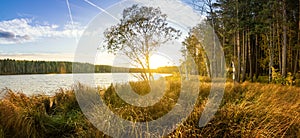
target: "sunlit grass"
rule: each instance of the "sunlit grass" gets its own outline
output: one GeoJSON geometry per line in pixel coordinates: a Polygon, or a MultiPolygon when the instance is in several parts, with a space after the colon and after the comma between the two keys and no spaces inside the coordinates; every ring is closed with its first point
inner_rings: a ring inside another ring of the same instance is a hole
{"type": "MultiPolygon", "coordinates": [[[[0,137],[104,137],[106,136],[91,124],[83,114],[76,100],[75,89],[83,91],[90,91],[90,97],[96,96],[100,96],[115,114],[127,120],[137,122],[150,121],[159,118],[170,111],[176,103],[180,92],[182,82],[176,77],[166,77],[167,82],[164,86],[165,94],[158,104],[145,108],[133,106],[121,100],[115,92],[114,86],[103,90],[96,91],[88,87],[79,84],[72,89],[68,90],[61,89],[52,97],[42,95],[34,96],[29,96],[6,89],[7,94],[0,102],[0,137]]],[[[212,120],[204,127],[198,127],[199,119],[204,108],[211,88],[210,80],[206,78],[202,78],[200,85],[200,92],[197,103],[193,111],[183,123],[177,125],[178,127],[175,131],[168,135],[168,137],[296,137],[300,135],[300,88],[291,86],[284,86],[272,84],[263,84],[246,82],[241,84],[226,83],[225,92],[221,105],[212,120]]],[[[125,126],[131,128],[129,133],[136,137],[143,137],[147,136],[156,137],[162,137],[156,133],[143,133],[135,126],[125,126]]],[[[130,84],[134,91],[143,95],[150,91],[146,84],[139,82],[130,84]]],[[[93,107],[97,110],[97,115],[106,115],[100,107],[93,107]]],[[[162,89],[160,83],[154,84],[157,89],[162,89]]],[[[98,121],[109,128],[110,126],[101,120],[98,121]]],[[[122,137],[121,131],[115,133],[122,137]]],[[[189,84],[192,89],[194,84],[189,84]]],[[[126,87],[119,84],[119,87],[126,87]]],[[[126,127],[121,125],[118,127],[126,127]]]]}

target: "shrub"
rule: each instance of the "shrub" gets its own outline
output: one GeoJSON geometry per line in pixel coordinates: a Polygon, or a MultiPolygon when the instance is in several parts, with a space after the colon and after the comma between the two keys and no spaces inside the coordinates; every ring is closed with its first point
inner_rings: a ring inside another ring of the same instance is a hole
{"type": "Polygon", "coordinates": [[[276,70],[273,66],[272,69],[272,82],[276,84],[288,85],[292,85],[295,84],[293,77],[291,72],[289,72],[287,73],[287,77],[283,77],[280,72],[277,71],[277,68],[276,70]]]}

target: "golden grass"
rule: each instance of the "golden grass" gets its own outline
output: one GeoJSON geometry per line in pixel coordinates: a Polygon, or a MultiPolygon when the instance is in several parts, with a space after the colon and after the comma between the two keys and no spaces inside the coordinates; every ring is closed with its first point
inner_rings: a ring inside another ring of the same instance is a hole
{"type": "MultiPolygon", "coordinates": [[[[218,111],[209,123],[203,127],[198,126],[199,119],[207,101],[207,96],[209,95],[211,84],[207,82],[200,83],[200,93],[197,102],[193,111],[183,123],[179,124],[177,129],[166,136],[168,137],[264,137],[300,137],[300,88],[291,86],[284,86],[272,84],[263,84],[246,82],[242,84],[235,84],[227,82],[223,99],[218,111]]],[[[6,89],[7,93],[6,97],[0,101],[0,137],[108,137],[96,129],[85,117],[81,111],[74,93],[74,89],[85,90],[90,88],[79,84],[73,89],[69,90],[59,90],[54,97],[49,97],[42,95],[29,97],[21,93],[17,93],[6,89]],[[52,100],[54,104],[51,106],[52,100]]],[[[112,86],[101,92],[101,96],[113,112],[125,119],[138,122],[149,121],[159,118],[171,110],[176,103],[180,92],[181,84],[180,79],[169,77],[166,86],[164,98],[159,101],[159,103],[147,108],[136,107],[126,103],[119,98],[112,86]]],[[[153,133],[141,132],[140,129],[134,126],[120,126],[118,127],[131,127],[131,136],[138,137],[162,137],[157,133],[153,133]]],[[[142,83],[131,83],[131,85],[137,93],[143,95],[149,91],[148,87],[142,83]]],[[[97,92],[91,92],[91,97],[98,96],[97,92]]],[[[96,107],[99,114],[102,112],[101,108],[96,107]]],[[[189,88],[193,88],[193,84],[189,84],[189,88]]],[[[120,131],[114,133],[120,133],[119,136],[123,136],[120,131]]],[[[158,84],[154,85],[158,87],[162,87],[158,84]]],[[[109,123],[105,127],[110,128],[109,123]]],[[[104,125],[103,121],[98,121],[104,125]]]]}

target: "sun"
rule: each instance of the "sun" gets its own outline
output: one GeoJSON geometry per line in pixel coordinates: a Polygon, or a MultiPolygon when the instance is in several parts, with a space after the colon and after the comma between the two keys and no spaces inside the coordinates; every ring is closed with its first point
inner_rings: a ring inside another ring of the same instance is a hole
{"type": "Polygon", "coordinates": [[[153,69],[157,69],[159,67],[169,66],[173,66],[174,64],[170,59],[165,56],[161,54],[156,54],[158,53],[154,54],[150,57],[150,68],[153,69]]]}

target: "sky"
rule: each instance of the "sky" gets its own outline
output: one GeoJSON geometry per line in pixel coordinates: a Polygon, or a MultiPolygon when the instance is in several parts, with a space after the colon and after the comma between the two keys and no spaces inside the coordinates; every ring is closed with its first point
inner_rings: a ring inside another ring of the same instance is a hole
{"type": "MultiPolygon", "coordinates": [[[[80,39],[87,27],[99,14],[107,12],[106,9],[110,9],[110,13],[115,11],[111,8],[121,0],[45,0],[41,1],[33,0],[2,0],[0,6],[0,59],[11,58],[9,59],[28,60],[37,60],[60,61],[74,61],[74,53],[76,53],[80,39]]],[[[113,59],[112,55],[105,55],[99,58],[108,58],[113,59]]],[[[185,0],[181,2],[187,3],[190,1],[185,0]]],[[[103,62],[103,64],[109,64],[104,62],[103,62]]]]}

